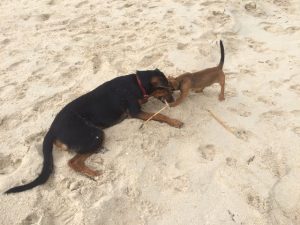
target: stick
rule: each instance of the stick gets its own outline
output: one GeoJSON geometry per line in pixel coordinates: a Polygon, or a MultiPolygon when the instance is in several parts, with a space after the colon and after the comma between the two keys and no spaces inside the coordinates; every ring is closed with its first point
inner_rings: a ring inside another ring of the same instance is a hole
{"type": "Polygon", "coordinates": [[[212,111],[208,110],[207,110],[217,122],[223,126],[224,128],[235,136],[236,136],[233,130],[228,126],[220,119],[214,114],[213,113],[212,111]]]}
{"type": "Polygon", "coordinates": [[[166,100],[164,100],[165,103],[170,110],[170,106],[166,100]]]}
{"type": "Polygon", "coordinates": [[[169,104],[165,101],[165,103],[166,105],[161,109],[154,114],[150,117],[142,124],[141,125],[139,128],[140,129],[150,120],[155,116],[164,110],[164,109],[169,108],[169,104]]]}

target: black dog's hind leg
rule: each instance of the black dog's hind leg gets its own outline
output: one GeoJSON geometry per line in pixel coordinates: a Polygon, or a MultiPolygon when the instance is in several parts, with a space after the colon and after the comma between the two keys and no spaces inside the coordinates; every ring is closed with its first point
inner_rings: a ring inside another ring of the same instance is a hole
{"type": "Polygon", "coordinates": [[[58,122],[55,126],[55,131],[56,129],[58,135],[56,143],[62,146],[66,146],[69,150],[78,153],[70,160],[69,160],[68,164],[72,169],[85,175],[92,177],[102,174],[89,168],[85,164],[86,159],[93,154],[100,151],[104,140],[104,134],[103,130],[97,127],[82,117],[73,113],[66,116],[61,116],[58,122]]]}
{"type": "Polygon", "coordinates": [[[71,168],[77,172],[78,172],[90,177],[98,176],[102,174],[101,172],[97,171],[91,169],[85,165],[85,161],[88,157],[92,155],[94,153],[87,153],[85,154],[77,154],[70,160],[69,160],[68,164],[71,168]]]}

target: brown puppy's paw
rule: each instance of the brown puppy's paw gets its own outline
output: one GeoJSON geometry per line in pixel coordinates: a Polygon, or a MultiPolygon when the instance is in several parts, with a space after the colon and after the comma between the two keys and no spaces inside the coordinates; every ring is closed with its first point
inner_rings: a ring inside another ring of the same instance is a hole
{"type": "Polygon", "coordinates": [[[173,102],[168,104],[170,105],[168,106],[173,107],[175,107],[180,104],[177,102],[173,102]]]}
{"type": "Polygon", "coordinates": [[[224,101],[225,99],[226,98],[222,95],[219,95],[219,101],[224,101]]]}
{"type": "Polygon", "coordinates": [[[184,123],[178,120],[174,119],[172,120],[172,124],[170,124],[170,125],[177,128],[181,128],[184,124],[184,123]]]}

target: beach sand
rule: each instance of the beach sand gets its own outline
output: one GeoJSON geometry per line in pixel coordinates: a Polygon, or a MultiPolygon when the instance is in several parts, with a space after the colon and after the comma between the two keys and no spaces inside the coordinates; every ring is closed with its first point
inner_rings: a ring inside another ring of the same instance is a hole
{"type": "MultiPolygon", "coordinates": [[[[217,65],[220,59],[219,40],[223,40],[225,48],[225,60],[224,71],[226,75],[225,102],[218,102],[219,85],[213,85],[199,94],[193,93],[178,107],[165,110],[164,114],[184,122],[184,127],[180,129],[152,121],[139,130],[142,120],[130,119],[106,130],[105,148],[109,150],[104,154],[94,154],[88,161],[89,166],[103,171],[103,175],[94,181],[73,171],[67,166],[67,162],[74,154],[54,149],[55,171],[46,184],[22,193],[7,195],[0,194],[0,225],[27,225],[31,224],[52,225],[195,225],[300,225],[300,39],[300,0],[233,1],[227,0],[210,1],[204,0],[123,1],[119,0],[0,0],[0,10],[0,193],[9,188],[33,180],[41,172],[42,160],[41,145],[45,134],[56,114],[67,103],[112,78],[139,70],[159,68],[167,75],[177,76],[184,72],[193,72],[217,65]],[[209,110],[231,129],[227,130],[210,114],[209,110]]],[[[151,100],[142,108],[155,113],[164,105],[156,100],[151,100]]]]}

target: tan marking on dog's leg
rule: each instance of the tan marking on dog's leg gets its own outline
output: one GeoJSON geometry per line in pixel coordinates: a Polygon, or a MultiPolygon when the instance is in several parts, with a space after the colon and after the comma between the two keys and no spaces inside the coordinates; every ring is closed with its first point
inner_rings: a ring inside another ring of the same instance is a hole
{"type": "Polygon", "coordinates": [[[94,153],[89,153],[85,154],[77,154],[70,160],[69,160],[68,164],[71,168],[77,172],[81,173],[87,176],[92,177],[98,176],[102,174],[101,172],[97,171],[91,169],[85,165],[85,161],[88,157],[92,155],[94,153]]]}
{"type": "Polygon", "coordinates": [[[57,139],[54,141],[54,145],[56,145],[59,149],[64,151],[68,151],[70,149],[66,146],[68,145],[66,145],[57,139]]]}

